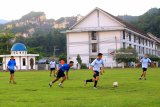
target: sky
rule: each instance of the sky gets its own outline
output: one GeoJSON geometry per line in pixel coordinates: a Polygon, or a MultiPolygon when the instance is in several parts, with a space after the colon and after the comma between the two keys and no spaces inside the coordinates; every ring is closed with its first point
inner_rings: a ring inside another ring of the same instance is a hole
{"type": "Polygon", "coordinates": [[[78,15],[79,14],[84,16],[94,9],[96,7],[98,7],[116,16],[119,15],[127,15],[138,16],[143,14],[151,8],[160,8],[160,0],[1,0],[0,3],[0,19],[11,20],[17,20],[21,18],[24,15],[32,11],[39,12],[45,12],[47,19],[57,19],[61,17],[74,16],[78,15]]]}

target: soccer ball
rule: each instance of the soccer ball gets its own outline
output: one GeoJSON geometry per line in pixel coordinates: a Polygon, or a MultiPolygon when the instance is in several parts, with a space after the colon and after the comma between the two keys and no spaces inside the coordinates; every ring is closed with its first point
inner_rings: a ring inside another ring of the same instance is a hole
{"type": "Polygon", "coordinates": [[[118,82],[113,82],[113,87],[118,87],[118,82]]]}

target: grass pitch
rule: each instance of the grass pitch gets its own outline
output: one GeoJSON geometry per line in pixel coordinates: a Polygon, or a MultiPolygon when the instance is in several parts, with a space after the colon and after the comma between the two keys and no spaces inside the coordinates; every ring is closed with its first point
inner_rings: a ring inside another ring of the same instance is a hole
{"type": "Polygon", "coordinates": [[[106,69],[104,75],[100,76],[100,79],[98,83],[98,89],[96,90],[93,89],[93,83],[88,83],[87,86],[84,86],[84,79],[90,79],[93,75],[90,70],[71,70],[69,74],[69,79],[63,83],[64,88],[57,87],[59,82],[54,84],[52,88],[48,87],[49,82],[55,77],[49,77],[49,71],[35,71],[15,72],[15,79],[18,84],[9,84],[9,72],[0,72],[0,107],[160,107],[160,72],[158,68],[149,68],[147,72],[147,80],[137,80],[141,73],[141,69],[132,69],[106,69]],[[113,81],[118,81],[119,85],[117,88],[113,88],[112,85],[113,81]]]}

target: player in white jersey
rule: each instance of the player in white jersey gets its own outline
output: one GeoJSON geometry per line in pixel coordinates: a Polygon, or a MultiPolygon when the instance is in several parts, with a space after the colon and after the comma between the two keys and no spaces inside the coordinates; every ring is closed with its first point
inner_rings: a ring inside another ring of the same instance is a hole
{"type": "Polygon", "coordinates": [[[55,77],[56,76],[55,73],[56,63],[53,59],[50,63],[50,76],[52,76],[52,71],[55,77]]]}
{"type": "Polygon", "coordinates": [[[96,59],[92,62],[90,68],[93,72],[93,78],[88,80],[83,81],[85,82],[85,86],[88,82],[94,82],[94,89],[97,89],[96,85],[97,87],[97,83],[99,79],[99,73],[103,74],[101,73],[104,72],[104,64],[102,58],[103,53],[102,55],[102,53],[98,53],[98,55],[96,59]]]}
{"type": "Polygon", "coordinates": [[[140,78],[138,79],[141,80],[142,78],[143,76],[145,81],[146,79],[146,73],[148,66],[149,63],[152,64],[150,59],[149,59],[147,54],[144,55],[144,56],[140,61],[142,67],[142,71],[143,70],[140,78]]]}

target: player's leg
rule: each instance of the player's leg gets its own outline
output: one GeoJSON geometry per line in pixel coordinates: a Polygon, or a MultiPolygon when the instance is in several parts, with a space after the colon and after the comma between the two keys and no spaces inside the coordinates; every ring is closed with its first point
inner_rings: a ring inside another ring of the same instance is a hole
{"type": "Polygon", "coordinates": [[[84,80],[84,85],[85,85],[89,82],[94,82],[96,77],[95,73],[96,73],[95,71],[92,79],[84,80]]]}
{"type": "Polygon", "coordinates": [[[50,78],[52,75],[52,68],[50,68],[50,78]]]}
{"type": "Polygon", "coordinates": [[[54,83],[59,80],[59,77],[56,77],[54,80],[49,83],[49,86],[52,87],[53,83],[54,83]]]}
{"type": "Polygon", "coordinates": [[[16,83],[14,79],[14,72],[12,75],[13,84],[17,84],[16,83]]]}
{"type": "Polygon", "coordinates": [[[147,67],[144,72],[144,80],[146,80],[146,75],[147,67]]]}
{"type": "Polygon", "coordinates": [[[96,72],[96,74],[94,84],[94,89],[98,88],[97,87],[97,85],[99,78],[99,72],[96,72]]]}
{"type": "Polygon", "coordinates": [[[60,83],[57,85],[62,88],[63,88],[62,84],[66,79],[66,77],[63,71],[62,73],[61,71],[61,75],[62,79],[60,83]]]}
{"type": "Polygon", "coordinates": [[[141,69],[143,70],[141,75],[139,79],[140,81],[144,75],[144,68],[141,69]]]}

